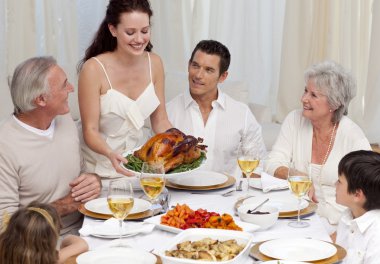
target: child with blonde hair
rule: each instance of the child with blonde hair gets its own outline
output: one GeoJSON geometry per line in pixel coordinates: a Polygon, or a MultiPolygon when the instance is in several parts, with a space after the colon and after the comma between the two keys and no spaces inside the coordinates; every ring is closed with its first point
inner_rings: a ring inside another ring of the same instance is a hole
{"type": "Polygon", "coordinates": [[[71,235],[66,236],[63,240],[59,251],[56,249],[61,225],[60,218],[55,208],[50,205],[36,202],[32,202],[26,208],[21,208],[12,215],[4,232],[0,234],[0,263],[5,264],[23,263],[24,264],[49,264],[64,263],[70,257],[88,250],[88,245],[83,239],[77,236],[71,235]]]}

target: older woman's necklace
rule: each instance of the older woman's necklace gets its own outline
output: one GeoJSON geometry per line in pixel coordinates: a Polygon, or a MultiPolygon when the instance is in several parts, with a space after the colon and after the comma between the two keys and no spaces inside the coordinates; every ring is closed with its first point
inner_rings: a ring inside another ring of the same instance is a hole
{"type": "Polygon", "coordinates": [[[329,144],[323,160],[322,165],[322,166],[324,165],[331,150],[333,140],[335,131],[336,130],[337,122],[335,122],[333,128],[330,138],[329,144]]]}
{"type": "Polygon", "coordinates": [[[332,147],[334,136],[337,125],[337,123],[334,123],[333,129],[331,134],[330,137],[329,144],[323,160],[321,165],[318,168],[314,166],[312,168],[313,174],[317,175],[316,176],[317,182],[320,187],[321,185],[321,181],[322,171],[327,159],[332,147]]]}

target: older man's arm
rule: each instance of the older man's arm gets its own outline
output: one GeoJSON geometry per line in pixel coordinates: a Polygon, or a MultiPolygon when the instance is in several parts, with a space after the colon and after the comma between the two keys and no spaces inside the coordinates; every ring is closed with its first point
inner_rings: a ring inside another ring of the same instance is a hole
{"type": "Polygon", "coordinates": [[[75,211],[77,211],[81,203],[97,198],[100,194],[102,187],[100,177],[95,174],[87,173],[83,173],[69,184],[72,188],[71,192],[64,197],[57,200],[51,203],[55,207],[61,217],[69,214],[75,211]]]}
{"type": "Polygon", "coordinates": [[[19,184],[18,185],[19,180],[18,175],[15,168],[13,167],[12,162],[1,153],[0,154],[0,213],[0,233],[3,226],[3,219],[5,225],[9,218],[14,212],[18,210],[19,206],[19,196],[18,192],[19,184]]]}
{"type": "Polygon", "coordinates": [[[74,200],[75,199],[71,196],[71,192],[64,197],[57,200],[51,203],[50,204],[57,210],[58,214],[62,217],[77,211],[81,203],[74,200]]]}

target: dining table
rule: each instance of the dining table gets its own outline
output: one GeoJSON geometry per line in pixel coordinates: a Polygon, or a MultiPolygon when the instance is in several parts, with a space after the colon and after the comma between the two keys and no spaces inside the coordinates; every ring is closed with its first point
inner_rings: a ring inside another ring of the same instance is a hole
{"type": "MultiPolygon", "coordinates": [[[[236,184],[238,184],[239,180],[234,184],[226,188],[211,190],[184,190],[172,188],[168,188],[170,194],[169,209],[177,204],[186,204],[194,210],[200,208],[220,213],[227,213],[233,215],[235,219],[240,220],[236,213],[236,206],[237,202],[246,197],[247,179],[242,179],[243,183],[243,191],[236,191],[236,184]],[[227,191],[232,191],[228,196],[223,196],[227,191]]],[[[267,240],[283,238],[308,238],[330,242],[332,241],[320,218],[315,212],[306,216],[306,220],[310,226],[303,228],[295,228],[288,225],[289,221],[295,221],[295,219],[280,219],[271,227],[264,230],[257,230],[252,232],[253,238],[253,245],[267,240]]],[[[157,249],[164,248],[173,238],[177,234],[162,230],[156,226],[151,232],[123,238],[124,242],[132,247],[144,250],[148,252],[153,252],[157,249]]],[[[88,236],[83,236],[89,246],[89,250],[94,250],[111,244],[112,240],[110,239],[88,236]]],[[[94,226],[102,224],[104,220],[85,216],[84,218],[83,225],[90,225],[94,226]]],[[[264,195],[262,190],[254,188],[250,188],[248,195],[257,197],[264,195]]],[[[264,193],[268,196],[290,193],[289,189],[279,190],[264,193]]],[[[261,262],[247,254],[243,263],[258,263],[261,262]]],[[[135,197],[141,197],[144,193],[141,191],[135,191],[135,197]]],[[[71,258],[66,264],[76,263],[75,258],[71,258]]],[[[133,221],[124,221],[125,226],[129,224],[133,221]]],[[[103,190],[102,195],[106,195],[106,190],[103,190]]],[[[232,175],[239,179],[240,175],[232,175]]]]}

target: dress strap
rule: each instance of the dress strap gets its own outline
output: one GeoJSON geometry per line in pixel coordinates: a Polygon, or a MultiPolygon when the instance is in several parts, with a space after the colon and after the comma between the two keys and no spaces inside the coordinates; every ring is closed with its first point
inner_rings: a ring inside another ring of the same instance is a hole
{"type": "Polygon", "coordinates": [[[152,74],[151,65],[151,61],[149,52],[147,52],[148,56],[149,64],[150,80],[152,83],[152,74]]]}
{"type": "Polygon", "coordinates": [[[110,89],[114,89],[112,87],[112,85],[110,81],[104,66],[103,65],[98,58],[94,57],[93,57],[99,64],[103,70],[104,72],[110,87],[110,89]]]}

